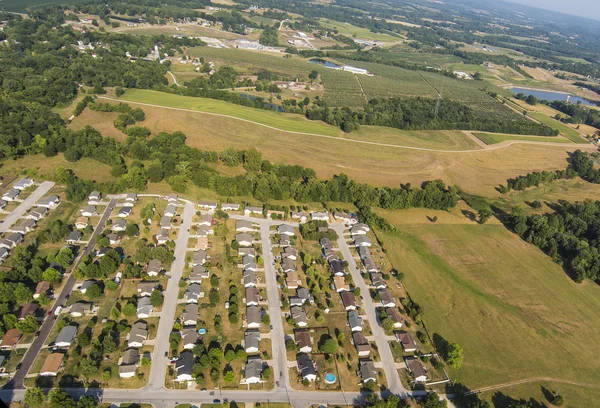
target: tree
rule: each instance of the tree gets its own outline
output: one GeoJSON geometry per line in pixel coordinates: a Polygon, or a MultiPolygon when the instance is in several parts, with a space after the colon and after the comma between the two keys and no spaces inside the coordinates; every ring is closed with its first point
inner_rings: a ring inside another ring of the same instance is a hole
{"type": "Polygon", "coordinates": [[[210,278],[210,283],[213,288],[218,288],[219,284],[219,279],[217,275],[213,274],[210,278]]]}
{"type": "Polygon", "coordinates": [[[25,319],[16,323],[16,327],[19,332],[23,334],[31,334],[35,333],[38,329],[39,328],[39,324],[37,320],[33,315],[30,315],[25,317],[25,319]]]}
{"type": "Polygon", "coordinates": [[[441,400],[436,392],[430,392],[421,400],[420,405],[423,408],[446,408],[447,406],[447,401],[445,400],[441,400]]]}
{"type": "Polygon", "coordinates": [[[104,352],[107,353],[111,353],[117,350],[117,346],[115,342],[110,333],[109,333],[105,335],[105,336],[102,343],[104,352]]]}
{"type": "Polygon", "coordinates": [[[224,356],[226,361],[229,362],[233,361],[236,357],[235,351],[232,349],[228,349],[225,353],[225,355],[224,356]]]}
{"type": "Polygon", "coordinates": [[[143,367],[147,367],[150,366],[151,362],[150,358],[146,357],[143,357],[141,360],[141,364],[143,367]]]}
{"type": "Polygon", "coordinates": [[[492,210],[486,207],[487,208],[483,208],[478,211],[478,222],[481,224],[485,224],[490,217],[492,216],[492,210]]]}
{"type": "Polygon", "coordinates": [[[117,289],[118,285],[112,279],[105,284],[105,289],[108,291],[113,292],[117,289]]]}
{"type": "Polygon", "coordinates": [[[86,395],[86,396],[81,397],[77,403],[77,408],[96,408],[98,405],[98,401],[95,397],[86,395]]]}
{"type": "Polygon", "coordinates": [[[138,225],[129,223],[129,224],[126,225],[125,234],[129,237],[134,237],[138,235],[139,233],[139,229],[138,225]]]}
{"type": "Polygon", "coordinates": [[[136,306],[132,303],[130,303],[128,302],[122,309],[123,316],[124,315],[130,317],[136,315],[137,311],[137,310],[136,306]]]}
{"type": "Polygon", "coordinates": [[[163,300],[164,302],[163,294],[159,291],[157,290],[153,290],[150,296],[150,301],[153,307],[158,307],[163,305],[163,300]]]}
{"type": "Polygon", "coordinates": [[[270,366],[268,366],[264,368],[261,375],[262,379],[266,381],[270,379],[272,374],[272,370],[270,366]]]}
{"type": "Polygon", "coordinates": [[[85,295],[89,298],[87,299],[93,300],[97,299],[102,295],[102,291],[98,284],[94,284],[87,288],[85,295]]]}
{"type": "Polygon", "coordinates": [[[463,349],[459,344],[455,343],[450,343],[446,346],[445,355],[445,359],[449,365],[456,369],[460,369],[462,365],[463,359],[463,349]]]}
{"type": "Polygon", "coordinates": [[[87,379],[88,379],[93,376],[97,373],[97,368],[95,363],[89,358],[85,358],[83,359],[82,359],[79,365],[79,372],[87,379]]]}
{"type": "Polygon", "coordinates": [[[338,345],[337,341],[329,336],[328,335],[326,339],[322,339],[321,343],[319,345],[319,350],[323,353],[329,354],[333,354],[337,353],[338,349],[338,345]]]}
{"type": "Polygon", "coordinates": [[[45,281],[55,284],[59,284],[62,278],[62,277],[59,271],[53,268],[47,268],[43,273],[41,278],[45,281]]]}
{"type": "Polygon", "coordinates": [[[157,183],[163,180],[164,176],[164,172],[161,165],[159,164],[153,164],[148,168],[147,173],[148,179],[150,182],[157,183]]]}
{"type": "Polygon", "coordinates": [[[309,74],[308,76],[310,80],[315,80],[318,76],[319,75],[318,71],[314,70],[312,70],[309,74]]]}
{"type": "Polygon", "coordinates": [[[77,338],[77,344],[81,347],[83,348],[89,346],[91,343],[91,339],[89,334],[85,331],[84,331],[78,335],[77,338]]]}
{"type": "Polygon", "coordinates": [[[50,408],[77,408],[77,404],[68,394],[65,390],[58,388],[54,388],[48,393],[48,397],[50,404],[50,408]]]}
{"type": "Polygon", "coordinates": [[[292,351],[296,351],[297,347],[295,340],[290,338],[286,340],[285,343],[286,350],[292,351]]]}
{"type": "Polygon", "coordinates": [[[245,151],[243,157],[244,162],[243,163],[243,167],[249,172],[257,172],[261,170],[262,164],[262,154],[254,148],[250,149],[245,151]]]}
{"type": "Polygon", "coordinates": [[[381,322],[383,328],[386,333],[391,333],[394,327],[394,325],[393,321],[389,318],[385,317],[381,322]]]}
{"type": "Polygon", "coordinates": [[[270,317],[269,315],[265,313],[261,318],[261,322],[266,325],[270,324],[270,317]]]}
{"type": "Polygon", "coordinates": [[[25,391],[24,400],[23,400],[27,407],[36,408],[42,406],[46,401],[46,396],[41,388],[36,386],[37,387],[30,388],[25,391]]]}
{"type": "Polygon", "coordinates": [[[231,371],[227,371],[224,376],[224,381],[227,383],[231,383],[235,381],[235,376],[233,372],[233,371],[229,370],[231,371]]]}

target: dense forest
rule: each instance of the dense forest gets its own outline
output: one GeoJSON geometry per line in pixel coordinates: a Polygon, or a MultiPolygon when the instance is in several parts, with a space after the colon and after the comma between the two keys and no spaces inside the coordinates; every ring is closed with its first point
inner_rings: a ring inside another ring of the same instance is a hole
{"type": "Polygon", "coordinates": [[[547,104],[553,108],[569,116],[570,117],[559,117],[560,120],[565,123],[581,124],[581,123],[600,129],[600,111],[592,109],[580,104],[575,104],[562,101],[551,101],[547,104]]]}

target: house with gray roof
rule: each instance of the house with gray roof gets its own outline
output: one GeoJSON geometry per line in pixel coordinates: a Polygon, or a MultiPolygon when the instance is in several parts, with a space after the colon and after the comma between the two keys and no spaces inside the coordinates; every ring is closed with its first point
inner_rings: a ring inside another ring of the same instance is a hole
{"type": "Polygon", "coordinates": [[[200,285],[196,283],[193,283],[188,286],[187,292],[186,290],[185,295],[186,303],[198,303],[198,299],[200,298],[200,285]]]}
{"type": "Polygon", "coordinates": [[[263,209],[262,207],[254,206],[246,206],[244,210],[244,214],[247,216],[256,215],[262,215],[263,211],[263,209]]]}
{"type": "Polygon", "coordinates": [[[300,375],[303,380],[306,380],[311,382],[316,380],[317,373],[316,368],[313,361],[307,354],[303,353],[299,353],[296,358],[297,358],[297,367],[300,375]]]}
{"type": "Polygon", "coordinates": [[[157,259],[152,259],[148,264],[147,270],[147,274],[150,276],[158,276],[163,270],[161,261],[157,259]]]}
{"type": "Polygon", "coordinates": [[[263,368],[263,359],[259,356],[249,356],[246,365],[244,369],[244,380],[240,383],[245,384],[252,384],[261,382],[261,376],[263,368]]]}
{"type": "Polygon", "coordinates": [[[252,246],[254,239],[252,236],[246,233],[238,233],[240,234],[236,234],[235,239],[240,246],[247,247],[252,246]]]}
{"type": "Polygon", "coordinates": [[[168,203],[172,203],[177,204],[178,200],[178,195],[173,193],[174,194],[169,194],[166,198],[168,203]]]}
{"type": "Polygon", "coordinates": [[[331,260],[330,259],[329,264],[331,269],[334,276],[344,276],[345,274],[343,262],[339,259],[336,258],[331,260]]]}
{"type": "Polygon", "coordinates": [[[285,235],[290,236],[290,237],[295,235],[294,229],[295,228],[287,224],[282,224],[277,227],[277,233],[281,235],[285,235]]]}
{"type": "Polygon", "coordinates": [[[120,378],[130,378],[134,376],[136,369],[139,364],[140,360],[140,356],[138,350],[134,348],[130,348],[125,351],[122,358],[121,362],[119,365],[119,374],[120,378]]]}
{"type": "Polygon", "coordinates": [[[361,360],[359,364],[359,370],[361,375],[362,381],[365,384],[371,381],[376,381],[377,373],[373,360],[361,360]]]}
{"type": "Polygon", "coordinates": [[[247,306],[246,309],[246,313],[247,327],[250,328],[259,328],[261,325],[261,314],[259,308],[256,306],[247,306]]]}
{"type": "Polygon", "coordinates": [[[82,302],[77,302],[71,306],[70,313],[71,317],[81,317],[88,314],[91,314],[93,310],[93,305],[92,303],[82,302]]]}
{"type": "Polygon", "coordinates": [[[159,227],[162,229],[167,229],[167,230],[172,228],[171,221],[171,217],[167,216],[163,216],[160,220],[159,223],[159,227]]]}
{"type": "Polygon", "coordinates": [[[137,291],[138,293],[141,297],[150,296],[152,292],[157,288],[158,282],[152,281],[139,281],[137,285],[137,291]]]}
{"type": "Polygon", "coordinates": [[[95,215],[96,213],[96,209],[95,205],[86,205],[81,211],[81,215],[83,216],[90,217],[95,215]]]}
{"type": "Polygon", "coordinates": [[[195,328],[184,328],[182,331],[182,335],[183,345],[184,349],[193,349],[194,347],[197,343],[199,339],[199,335],[195,328]]]}
{"type": "Polygon", "coordinates": [[[197,324],[198,316],[198,305],[196,304],[186,304],[184,311],[182,315],[182,321],[184,326],[194,326],[197,324]]]}
{"type": "Polygon", "coordinates": [[[236,232],[241,233],[245,233],[252,232],[256,229],[254,229],[254,225],[251,221],[241,220],[237,220],[236,223],[236,232]]]}
{"type": "Polygon", "coordinates": [[[194,283],[201,283],[203,279],[205,279],[209,278],[209,273],[207,269],[203,266],[201,265],[197,265],[199,266],[194,266],[190,274],[189,278],[189,282],[194,283]]]}
{"type": "Polygon", "coordinates": [[[166,244],[169,240],[169,233],[167,229],[161,228],[154,237],[154,240],[157,245],[161,245],[166,244]]]}
{"type": "Polygon", "coordinates": [[[126,195],[123,205],[126,207],[133,207],[137,201],[138,199],[138,197],[136,193],[130,193],[126,195]]]}
{"type": "Polygon", "coordinates": [[[386,289],[387,285],[383,277],[383,273],[371,273],[370,277],[371,277],[372,286],[373,286],[377,289],[386,289]]]}
{"type": "Polygon", "coordinates": [[[132,207],[130,207],[124,206],[120,208],[118,212],[118,217],[123,218],[127,218],[132,212],[132,207]]]}
{"type": "Polygon", "coordinates": [[[244,337],[244,345],[246,353],[250,354],[259,352],[260,331],[256,330],[246,330],[244,337]]]}
{"type": "Polygon", "coordinates": [[[100,204],[102,197],[102,193],[98,191],[93,191],[89,194],[88,199],[88,204],[92,205],[96,205],[100,204]]]}
{"type": "Polygon", "coordinates": [[[127,341],[128,347],[139,348],[143,346],[145,340],[147,340],[148,336],[147,326],[146,323],[140,321],[133,324],[132,328],[127,336],[127,341]]]}
{"type": "Polygon", "coordinates": [[[82,237],[82,233],[80,231],[76,230],[73,230],[67,237],[66,242],[71,245],[78,244],[82,237]]]}
{"type": "Polygon", "coordinates": [[[304,312],[300,306],[291,306],[290,308],[290,312],[291,316],[294,320],[295,324],[299,327],[306,327],[308,324],[308,318],[305,312],[304,312]]]}
{"type": "Polygon", "coordinates": [[[298,256],[298,250],[290,246],[285,248],[281,255],[282,259],[290,259],[293,261],[297,260],[298,256]]]}
{"type": "Polygon", "coordinates": [[[48,212],[48,208],[44,207],[37,207],[33,209],[24,217],[30,219],[31,219],[35,221],[38,221],[44,218],[48,212]]]}
{"type": "Polygon", "coordinates": [[[205,250],[199,249],[200,250],[196,250],[193,254],[192,262],[192,266],[194,266],[203,265],[206,261],[207,258],[205,250]]]}
{"type": "Polygon", "coordinates": [[[392,308],[396,306],[396,302],[394,297],[391,292],[387,289],[379,289],[378,291],[379,295],[381,298],[381,302],[384,307],[388,308],[392,308]]]}
{"type": "Polygon", "coordinates": [[[4,201],[11,202],[15,200],[16,200],[20,193],[20,190],[19,190],[12,188],[8,190],[2,195],[2,200],[4,201]]]}
{"type": "Polygon", "coordinates": [[[211,210],[216,210],[218,204],[217,202],[207,201],[199,201],[197,204],[199,208],[206,210],[213,211],[211,210]]]}
{"type": "Polygon", "coordinates": [[[257,279],[256,272],[247,270],[249,271],[243,271],[243,277],[244,287],[256,287],[257,285],[257,279]]]}
{"type": "Polygon", "coordinates": [[[23,219],[18,225],[14,226],[11,227],[10,231],[16,232],[24,235],[29,232],[33,231],[36,225],[35,221],[31,219],[23,219]]]}
{"type": "Polygon", "coordinates": [[[362,260],[365,270],[370,273],[374,273],[378,271],[379,270],[376,265],[372,258],[369,256],[360,259],[362,260]]]}
{"type": "Polygon", "coordinates": [[[356,310],[351,310],[347,312],[347,316],[348,322],[352,332],[357,331],[362,331],[364,322],[363,323],[363,319],[356,310]]]}
{"type": "Polygon", "coordinates": [[[63,327],[59,333],[54,343],[55,346],[62,348],[70,347],[75,337],[77,331],[77,327],[72,325],[63,327]]]}
{"type": "Polygon", "coordinates": [[[357,247],[368,247],[372,246],[372,244],[369,238],[365,235],[358,235],[353,238],[354,245],[357,247]]]}
{"type": "Polygon", "coordinates": [[[13,186],[13,188],[19,190],[23,190],[34,185],[34,181],[32,179],[28,178],[22,178],[17,181],[13,186]]]}
{"type": "Polygon", "coordinates": [[[168,203],[163,213],[164,218],[165,217],[170,217],[168,218],[175,216],[177,213],[177,206],[173,203],[168,203]]]}
{"type": "Polygon", "coordinates": [[[58,196],[54,195],[50,195],[43,198],[37,203],[37,206],[49,209],[52,209],[57,207],[60,201],[58,196]]]}
{"type": "Polygon", "coordinates": [[[234,203],[224,203],[222,204],[221,205],[221,209],[224,211],[237,211],[241,208],[240,204],[234,203]]]}
{"type": "Polygon", "coordinates": [[[118,218],[120,219],[115,220],[112,225],[111,227],[111,231],[116,232],[121,232],[125,231],[126,227],[126,220],[122,218],[118,218]]]}
{"type": "Polygon", "coordinates": [[[326,212],[311,212],[310,214],[311,220],[318,220],[325,221],[329,221],[329,214],[326,212]]]}
{"type": "Polygon", "coordinates": [[[193,353],[190,351],[183,351],[178,359],[175,363],[175,368],[177,375],[175,378],[175,381],[181,382],[193,380],[192,374],[192,370],[194,359],[193,353]]]}
{"type": "Polygon", "coordinates": [[[153,307],[150,301],[150,297],[143,297],[138,300],[137,311],[137,317],[140,318],[148,318],[153,311],[153,307]]]}

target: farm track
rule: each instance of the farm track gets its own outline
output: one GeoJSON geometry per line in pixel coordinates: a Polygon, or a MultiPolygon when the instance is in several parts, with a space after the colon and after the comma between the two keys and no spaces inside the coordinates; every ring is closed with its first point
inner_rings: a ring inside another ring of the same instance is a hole
{"type": "MultiPolygon", "coordinates": [[[[349,139],[342,137],[330,136],[321,134],[295,131],[286,130],[246,119],[244,119],[229,115],[190,109],[178,108],[140,102],[136,102],[108,97],[102,96],[97,98],[116,102],[124,102],[137,105],[193,113],[222,117],[241,121],[285,133],[309,136],[340,141],[344,143],[353,143],[391,148],[439,153],[472,153],[483,152],[502,149],[517,144],[524,144],[554,146],[559,146],[561,147],[570,146],[569,144],[548,142],[532,142],[519,140],[502,142],[497,144],[478,149],[460,150],[454,150],[436,149],[402,145],[383,143],[349,139]]],[[[590,144],[572,144],[580,148],[596,149],[596,147],[590,144]]]]}

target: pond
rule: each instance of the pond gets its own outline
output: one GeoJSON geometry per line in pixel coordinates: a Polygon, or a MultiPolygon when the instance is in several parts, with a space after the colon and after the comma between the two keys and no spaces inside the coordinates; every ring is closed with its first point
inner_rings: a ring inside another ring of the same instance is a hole
{"type": "Polygon", "coordinates": [[[557,100],[562,101],[567,101],[572,103],[576,103],[580,102],[585,105],[592,106],[598,105],[597,103],[575,96],[570,94],[558,92],[539,90],[520,88],[514,87],[508,89],[515,94],[521,93],[527,96],[532,95],[541,100],[553,101],[557,100]]]}
{"type": "Polygon", "coordinates": [[[331,62],[322,59],[316,58],[312,58],[314,59],[311,59],[307,62],[314,64],[319,64],[325,67],[330,68],[339,69],[343,68],[341,66],[331,62]]]}
{"type": "MultiPolygon", "coordinates": [[[[277,112],[284,112],[283,108],[279,105],[273,104],[267,102],[263,102],[264,105],[277,112]]],[[[242,97],[252,100],[259,98],[256,96],[243,93],[238,94],[242,97]]]]}

